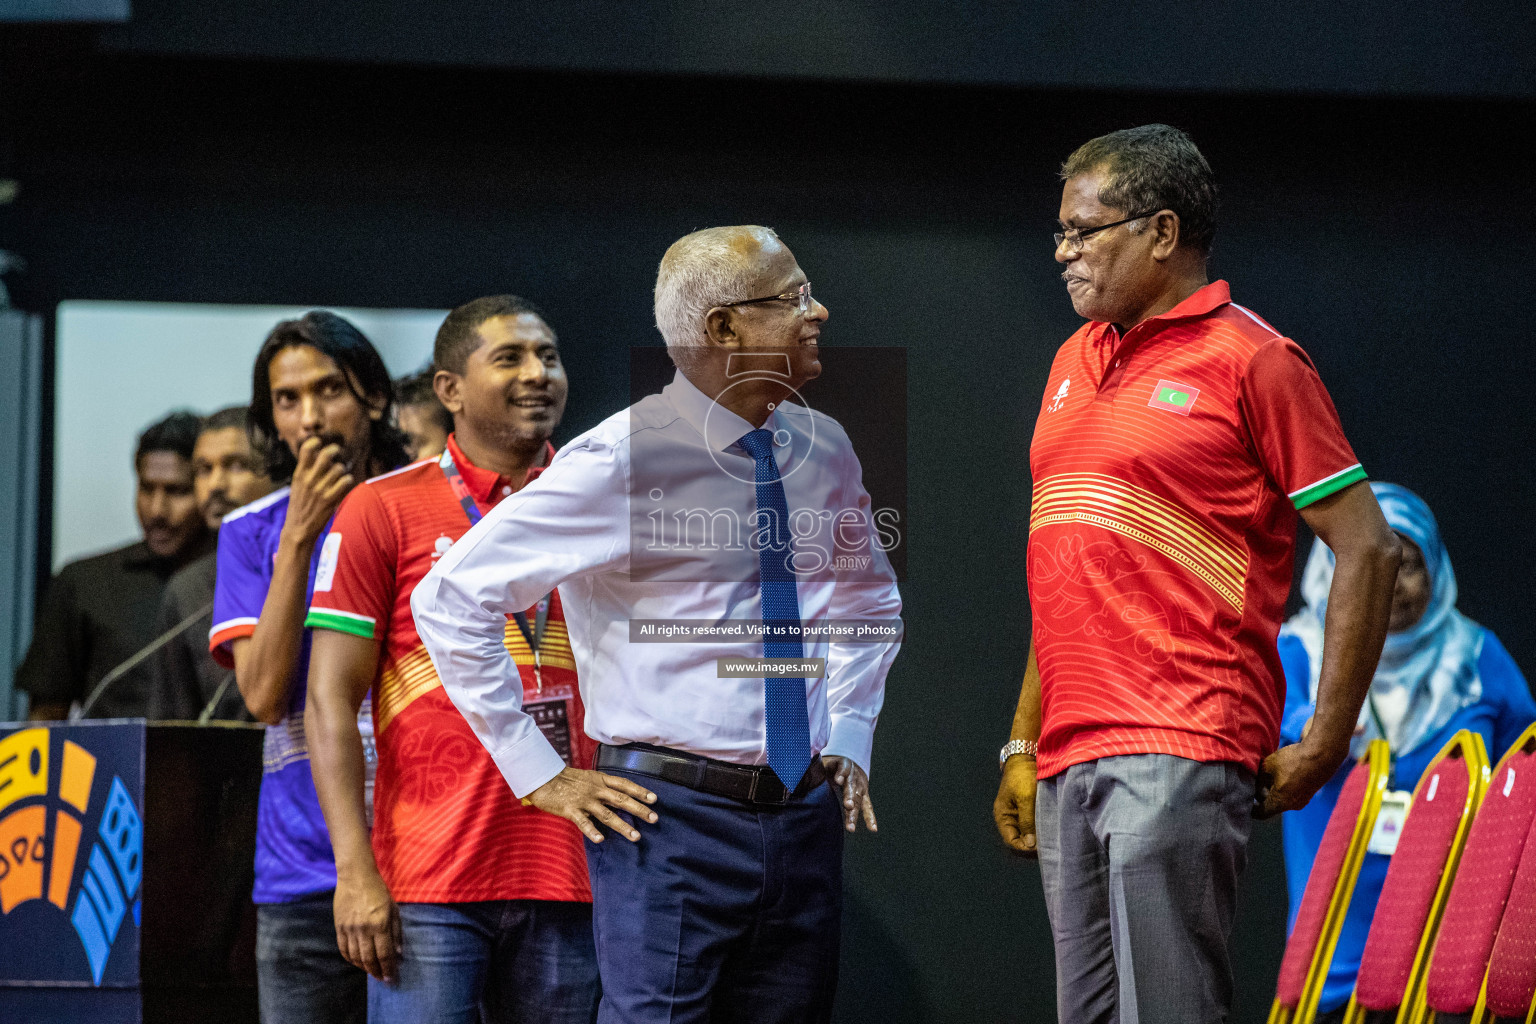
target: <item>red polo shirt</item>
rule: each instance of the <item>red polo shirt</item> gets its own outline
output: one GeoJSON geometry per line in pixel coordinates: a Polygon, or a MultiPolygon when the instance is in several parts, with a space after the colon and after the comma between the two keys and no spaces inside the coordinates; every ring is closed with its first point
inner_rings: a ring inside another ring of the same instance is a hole
{"type": "MultiPolygon", "coordinates": [[[[415,628],[409,601],[415,587],[442,554],[471,526],[438,461],[430,459],[371,480],[349,493],[332,526],[333,560],[320,566],[306,627],[350,632],[382,643],[379,673],[372,692],[378,757],[372,844],[379,869],[395,900],[405,902],[464,902],[505,899],[591,901],[582,835],[571,822],[521,804],[440,683],[415,628]]],[[[575,766],[590,765],[596,745],[585,735],[575,667],[557,593],[551,597],[537,678],[532,653],[517,623],[509,618],[504,643],[523,673],[524,706],[575,766]]],[[[469,462],[450,435],[448,448],[463,480],[483,514],[513,489],[510,482],[469,462]]],[[[537,620],[531,609],[527,617],[531,629],[537,620]]]]}
{"type": "Polygon", "coordinates": [[[1032,500],[1027,568],[1034,640],[1042,683],[1042,722],[1037,773],[1045,778],[1079,762],[1119,754],[1164,753],[1202,761],[1233,761],[1253,770],[1276,745],[1285,686],[1275,643],[1291,579],[1297,510],[1365,478],[1326,390],[1306,353],[1255,315],[1230,301],[1228,284],[1217,280],[1172,309],[1121,334],[1113,324],[1088,322],[1058,350],[1043,399],[1031,448],[1032,500]]]}

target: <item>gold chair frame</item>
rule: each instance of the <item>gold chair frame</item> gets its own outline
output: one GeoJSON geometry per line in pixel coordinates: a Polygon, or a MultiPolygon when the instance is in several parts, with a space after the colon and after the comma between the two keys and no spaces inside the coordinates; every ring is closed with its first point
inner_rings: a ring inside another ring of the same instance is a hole
{"type": "MultiPolygon", "coordinates": [[[[1490,779],[1497,779],[1506,761],[1518,752],[1529,753],[1529,748],[1536,743],[1536,722],[1518,736],[1491,772],[1490,779]]],[[[1470,1019],[1470,1024],[1489,1024],[1494,1018],[1486,1016],[1487,975],[1489,967],[1485,966],[1484,976],[1477,1001],[1470,1019]]],[[[1536,997],[1535,995],[1524,1017],[1525,1024],[1536,1022],[1536,997]]],[[[1434,1019],[1434,1014],[1431,1010],[1426,1019],[1431,1024],[1434,1019]]],[[[1536,821],[1531,828],[1536,831],[1536,821]]],[[[1527,843],[1531,841],[1528,833],[1527,843]]]]}
{"type": "MultiPolygon", "coordinates": [[[[1431,760],[1415,786],[1414,799],[1416,803],[1426,780],[1447,760],[1460,760],[1469,777],[1466,799],[1437,888],[1432,900],[1406,985],[1398,1005],[1395,1024],[1409,1024],[1421,1007],[1423,982],[1439,924],[1471,825],[1492,777],[1485,746],[1480,734],[1464,729],[1458,731],[1431,760]]],[[[1368,1011],[1358,1005],[1353,992],[1346,1008],[1344,1024],[1363,1024],[1368,1011]]]]}
{"type": "Polygon", "coordinates": [[[1323,923],[1298,1002],[1295,1007],[1286,1007],[1276,996],[1268,1018],[1268,1024],[1314,1024],[1324,978],[1335,950],[1344,919],[1379,811],[1390,771],[1390,750],[1383,740],[1371,740],[1365,753],[1356,764],[1367,764],[1368,772],[1366,790],[1340,871],[1329,900],[1323,923]]]}

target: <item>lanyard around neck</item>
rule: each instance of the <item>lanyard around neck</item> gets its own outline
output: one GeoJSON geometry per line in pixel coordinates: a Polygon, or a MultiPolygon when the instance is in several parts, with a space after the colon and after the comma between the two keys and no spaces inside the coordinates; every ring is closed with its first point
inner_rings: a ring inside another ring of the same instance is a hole
{"type": "Polygon", "coordinates": [[[457,467],[450,451],[445,448],[439,460],[439,465],[450,487],[469,520],[472,527],[480,522],[483,517],[476,501],[457,467]]]}
{"type": "MultiPolygon", "coordinates": [[[[512,616],[529,647],[534,660],[536,691],[542,693],[541,647],[547,623],[550,604],[552,595],[546,594],[535,606],[535,620],[531,628],[525,612],[514,612],[512,616]]],[[[478,524],[483,516],[476,501],[457,467],[450,451],[446,447],[439,460],[439,465],[450,487],[466,515],[472,527],[478,524]]]]}

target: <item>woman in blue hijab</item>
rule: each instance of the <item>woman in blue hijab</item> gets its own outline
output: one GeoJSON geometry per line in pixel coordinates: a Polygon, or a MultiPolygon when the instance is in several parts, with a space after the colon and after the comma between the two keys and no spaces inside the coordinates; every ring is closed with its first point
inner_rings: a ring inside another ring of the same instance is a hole
{"type": "MultiPolygon", "coordinates": [[[[1480,733],[1494,762],[1536,717],[1536,704],[1522,674],[1494,634],[1456,610],[1457,583],[1434,517],[1422,499],[1404,487],[1387,483],[1371,484],[1387,520],[1404,542],[1386,642],[1354,742],[1353,757],[1359,757],[1369,739],[1386,738],[1395,761],[1390,788],[1412,790],[1429,762],[1456,731],[1464,728],[1480,733]]],[[[1298,742],[1312,717],[1321,661],[1324,617],[1334,570],[1334,554],[1320,541],[1314,541],[1301,584],[1305,607],[1281,628],[1278,645],[1287,685],[1281,743],[1298,742]]],[[[1367,853],[1319,1003],[1320,1022],[1344,1008],[1353,989],[1368,930],[1387,871],[1389,856],[1367,853]]],[[[1290,906],[1288,929],[1293,923],[1313,860],[1352,760],[1303,809],[1283,815],[1283,838],[1290,906]]]]}

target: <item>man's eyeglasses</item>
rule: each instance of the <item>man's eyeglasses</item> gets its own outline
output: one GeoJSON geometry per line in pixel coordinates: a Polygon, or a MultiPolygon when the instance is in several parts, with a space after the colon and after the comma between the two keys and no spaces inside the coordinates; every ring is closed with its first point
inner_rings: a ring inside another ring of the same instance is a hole
{"type": "Polygon", "coordinates": [[[1114,222],[1085,229],[1068,229],[1064,231],[1054,233],[1053,238],[1058,249],[1065,244],[1069,252],[1076,252],[1081,251],[1083,240],[1096,233],[1152,215],[1160,211],[1155,210],[1145,212],[1114,222]]]}
{"type": "Polygon", "coordinates": [[[792,291],[776,295],[731,302],[719,303],[718,307],[728,307],[762,303],[780,301],[796,303],[799,315],[804,316],[810,311],[812,305],[811,286],[808,281],[792,291]]]}

